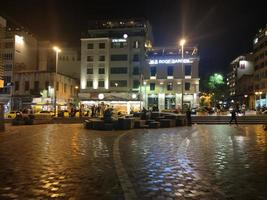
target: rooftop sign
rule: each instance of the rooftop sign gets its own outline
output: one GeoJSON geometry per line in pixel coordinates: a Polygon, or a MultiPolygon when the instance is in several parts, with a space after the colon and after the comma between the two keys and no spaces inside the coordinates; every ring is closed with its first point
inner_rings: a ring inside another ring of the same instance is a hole
{"type": "Polygon", "coordinates": [[[114,43],[119,42],[126,42],[128,40],[124,39],[112,39],[113,44],[114,43]]]}
{"type": "Polygon", "coordinates": [[[185,63],[193,63],[193,61],[189,59],[150,59],[149,62],[150,65],[166,64],[170,64],[185,63]]]}

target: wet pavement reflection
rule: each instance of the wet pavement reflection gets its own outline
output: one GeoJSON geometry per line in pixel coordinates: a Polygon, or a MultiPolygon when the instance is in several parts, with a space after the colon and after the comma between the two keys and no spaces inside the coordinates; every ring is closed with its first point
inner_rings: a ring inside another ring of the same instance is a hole
{"type": "Polygon", "coordinates": [[[261,125],[243,125],[238,127],[226,125],[195,125],[191,127],[168,128],[162,129],[141,129],[128,131],[106,132],[84,130],[81,124],[63,125],[55,124],[53,125],[46,125],[7,127],[8,132],[0,135],[0,199],[92,199],[96,200],[101,199],[121,200],[134,198],[139,199],[160,199],[164,200],[179,199],[190,199],[211,200],[215,199],[240,200],[256,200],[267,199],[267,133],[263,131],[261,125]]]}
{"type": "Polygon", "coordinates": [[[256,126],[239,126],[239,127],[223,125],[213,126],[204,126],[193,126],[189,128],[148,130],[147,133],[139,133],[128,135],[121,144],[121,148],[125,150],[122,157],[128,158],[124,164],[134,185],[135,190],[140,199],[243,199],[267,199],[267,139],[266,134],[260,125],[256,126]]]}

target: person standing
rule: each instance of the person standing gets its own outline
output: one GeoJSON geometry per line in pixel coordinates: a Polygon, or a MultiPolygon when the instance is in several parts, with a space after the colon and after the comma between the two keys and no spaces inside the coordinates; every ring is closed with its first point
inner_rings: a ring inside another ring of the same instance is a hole
{"type": "Polygon", "coordinates": [[[191,111],[189,107],[188,107],[186,112],[187,126],[191,126],[192,124],[191,111]]]}
{"type": "Polygon", "coordinates": [[[231,113],[231,118],[229,124],[230,122],[230,126],[233,120],[234,120],[236,125],[238,125],[237,122],[236,110],[234,108],[231,113]]]}

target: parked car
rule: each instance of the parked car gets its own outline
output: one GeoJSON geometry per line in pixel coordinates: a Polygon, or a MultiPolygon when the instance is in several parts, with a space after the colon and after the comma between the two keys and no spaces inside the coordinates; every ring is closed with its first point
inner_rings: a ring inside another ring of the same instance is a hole
{"type": "Polygon", "coordinates": [[[12,111],[4,114],[6,115],[4,116],[5,118],[14,119],[16,116],[16,111],[12,111]]]}

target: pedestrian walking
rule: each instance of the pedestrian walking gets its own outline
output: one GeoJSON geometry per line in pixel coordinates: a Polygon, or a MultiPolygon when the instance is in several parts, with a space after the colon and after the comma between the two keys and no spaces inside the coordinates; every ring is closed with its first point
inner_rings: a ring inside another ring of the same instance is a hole
{"type": "Polygon", "coordinates": [[[229,124],[230,122],[230,126],[233,120],[234,120],[236,125],[238,125],[237,120],[236,111],[234,108],[231,112],[231,118],[229,124]]]}

